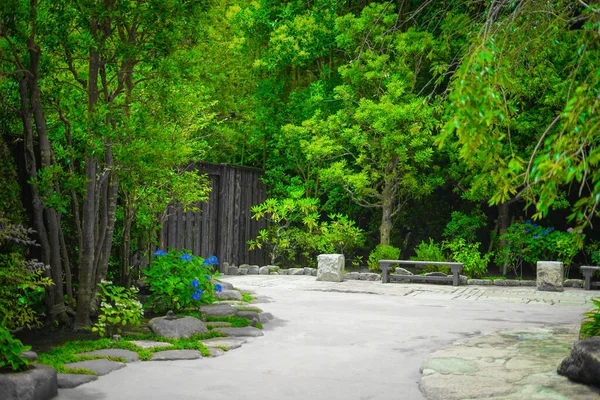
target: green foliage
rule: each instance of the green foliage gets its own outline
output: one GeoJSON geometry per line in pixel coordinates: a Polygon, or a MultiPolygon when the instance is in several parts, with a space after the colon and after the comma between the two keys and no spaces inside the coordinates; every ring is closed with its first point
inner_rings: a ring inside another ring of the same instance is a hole
{"type": "Polygon", "coordinates": [[[157,312],[163,312],[169,310],[176,312],[191,307],[197,307],[201,304],[209,304],[215,301],[215,287],[211,280],[212,267],[204,262],[202,258],[190,255],[187,251],[172,250],[167,253],[159,250],[149,266],[143,271],[149,289],[152,293],[146,306],[151,307],[157,312]]]}
{"type": "MultiPolygon", "coordinates": [[[[437,261],[444,262],[449,261],[444,253],[443,246],[434,242],[434,240],[430,238],[428,243],[423,241],[414,249],[416,254],[416,255],[411,257],[411,260],[424,261],[437,261]]],[[[446,266],[425,265],[423,270],[426,272],[442,272],[446,274],[450,274],[450,267],[446,266]]]]}
{"type": "Polygon", "coordinates": [[[235,316],[208,316],[207,318],[207,322],[227,322],[233,324],[230,326],[235,327],[243,327],[250,326],[250,322],[248,319],[235,316]]]}
{"type": "Polygon", "coordinates": [[[400,249],[392,246],[379,244],[369,255],[368,260],[368,266],[370,270],[376,271],[380,270],[379,260],[395,260],[399,259],[400,255],[400,249]]]}
{"type": "Polygon", "coordinates": [[[446,226],[443,234],[448,240],[452,240],[456,238],[462,238],[469,243],[476,241],[476,233],[478,229],[484,227],[486,224],[486,217],[479,209],[478,212],[469,215],[456,211],[451,213],[451,221],[446,226]]]}
{"type": "Polygon", "coordinates": [[[98,320],[92,328],[92,332],[98,332],[101,337],[111,336],[117,333],[122,333],[123,329],[128,326],[139,327],[143,316],[143,309],[142,305],[136,297],[138,290],[133,287],[127,288],[112,285],[111,281],[102,281],[99,285],[99,290],[97,294],[101,301],[98,320]]]}
{"type": "Polygon", "coordinates": [[[449,242],[445,242],[444,247],[450,251],[450,258],[455,262],[459,262],[464,263],[462,273],[470,278],[479,278],[485,275],[487,271],[489,263],[494,253],[487,253],[483,256],[479,250],[480,244],[479,242],[469,243],[463,238],[458,238],[449,242]]]}
{"type": "Polygon", "coordinates": [[[0,323],[0,370],[6,368],[12,371],[21,371],[27,369],[29,365],[28,360],[21,357],[21,352],[31,350],[30,346],[25,346],[17,339],[13,338],[9,330],[0,323]]]}
{"type": "Polygon", "coordinates": [[[525,223],[517,223],[512,225],[506,234],[500,236],[500,240],[504,240],[508,245],[498,253],[496,259],[497,263],[506,263],[517,272],[522,266],[523,262],[536,266],[537,261],[549,260],[562,261],[568,269],[571,266],[574,258],[583,247],[585,236],[579,231],[575,231],[572,227],[566,232],[559,231],[551,227],[545,228],[529,221],[525,223]]]}
{"type": "Polygon", "coordinates": [[[580,339],[582,340],[588,337],[595,336],[600,336],[600,297],[592,299],[594,307],[591,311],[584,313],[585,318],[581,325],[580,332],[580,339]]]}
{"type": "Polygon", "coordinates": [[[249,303],[250,303],[256,300],[256,296],[255,298],[251,293],[243,291],[241,291],[242,297],[242,301],[249,303]]]}

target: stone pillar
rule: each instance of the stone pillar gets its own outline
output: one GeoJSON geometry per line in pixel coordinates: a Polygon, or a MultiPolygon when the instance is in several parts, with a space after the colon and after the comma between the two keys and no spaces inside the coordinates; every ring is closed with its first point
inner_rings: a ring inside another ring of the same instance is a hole
{"type": "Polygon", "coordinates": [[[563,290],[563,284],[564,270],[562,262],[548,261],[537,261],[537,290],[543,291],[562,292],[563,290]]]}
{"type": "Polygon", "coordinates": [[[321,254],[318,258],[317,281],[342,282],[344,276],[345,260],[343,254],[321,254]]]}

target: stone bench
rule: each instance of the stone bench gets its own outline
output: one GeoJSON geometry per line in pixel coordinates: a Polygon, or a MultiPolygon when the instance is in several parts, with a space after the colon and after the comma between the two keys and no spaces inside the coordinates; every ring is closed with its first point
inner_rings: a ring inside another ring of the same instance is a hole
{"type": "Polygon", "coordinates": [[[593,286],[597,288],[600,286],[600,282],[592,282],[592,278],[594,274],[596,271],[600,271],[600,267],[596,266],[581,266],[581,269],[584,276],[585,281],[584,282],[584,290],[591,290],[592,286],[593,286]]]}
{"type": "Polygon", "coordinates": [[[380,267],[382,271],[382,283],[389,283],[391,277],[399,279],[407,279],[413,281],[430,281],[451,282],[454,286],[458,286],[460,284],[460,280],[459,276],[464,263],[452,262],[417,261],[407,260],[379,260],[380,267]],[[452,276],[427,276],[398,274],[389,274],[393,264],[408,265],[437,265],[448,266],[451,268],[452,276]]]}

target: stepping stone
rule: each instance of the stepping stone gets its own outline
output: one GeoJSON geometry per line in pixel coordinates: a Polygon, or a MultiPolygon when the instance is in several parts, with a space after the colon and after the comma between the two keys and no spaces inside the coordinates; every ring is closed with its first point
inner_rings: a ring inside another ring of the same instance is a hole
{"type": "Polygon", "coordinates": [[[268,312],[258,313],[258,319],[261,324],[267,323],[273,320],[274,318],[274,316],[270,313],[268,312]]]}
{"type": "Polygon", "coordinates": [[[57,379],[58,384],[58,388],[67,389],[76,387],[89,382],[94,381],[98,379],[97,375],[70,374],[69,374],[58,374],[57,379]]]}
{"type": "Polygon", "coordinates": [[[236,328],[232,327],[228,328],[215,328],[215,330],[228,336],[232,336],[237,337],[241,336],[244,337],[255,337],[264,336],[263,332],[259,329],[254,327],[244,327],[236,328]]]}
{"type": "Polygon", "coordinates": [[[117,362],[105,359],[98,359],[96,360],[90,360],[65,364],[63,365],[67,368],[75,369],[76,368],[83,368],[95,372],[99,376],[105,375],[111,372],[122,368],[126,366],[126,363],[117,362]]]}
{"type": "Polygon", "coordinates": [[[202,352],[195,350],[168,350],[164,351],[153,353],[150,360],[153,361],[159,361],[182,360],[189,360],[202,358],[202,352]]]}
{"type": "Polygon", "coordinates": [[[221,349],[216,347],[208,347],[208,351],[209,350],[211,354],[210,357],[215,358],[213,357],[218,357],[224,355],[225,353],[226,352],[221,349]]]}
{"type": "Polygon", "coordinates": [[[213,305],[206,305],[200,306],[200,311],[206,314],[206,316],[225,316],[234,315],[237,309],[228,304],[215,304],[213,305]]]}
{"type": "Polygon", "coordinates": [[[207,327],[217,328],[218,327],[231,327],[231,323],[229,322],[216,321],[214,322],[208,322],[206,323],[207,327]]]}
{"type": "Polygon", "coordinates": [[[207,339],[199,341],[207,347],[222,347],[227,350],[231,350],[239,348],[245,343],[248,342],[244,339],[236,338],[215,338],[211,339],[207,339]]]}
{"type": "Polygon", "coordinates": [[[222,286],[222,289],[227,290],[233,290],[234,288],[233,284],[229,283],[230,282],[218,281],[212,278],[212,282],[214,285],[219,284],[222,286]]]}
{"type": "Polygon", "coordinates": [[[218,299],[227,299],[242,300],[242,295],[239,291],[235,290],[225,290],[225,289],[220,292],[215,292],[215,297],[218,299]]]}
{"type": "Polygon", "coordinates": [[[259,313],[258,313],[254,311],[237,311],[235,315],[238,317],[247,319],[252,320],[256,318],[258,320],[259,313]]]}
{"type": "Polygon", "coordinates": [[[96,356],[115,357],[119,357],[124,359],[128,362],[132,362],[139,361],[139,355],[135,352],[129,350],[119,349],[102,349],[104,350],[99,350],[78,354],[76,356],[96,356]]]}
{"type": "Polygon", "coordinates": [[[246,303],[242,304],[242,305],[237,307],[237,311],[239,312],[246,311],[250,311],[258,313],[264,312],[260,308],[253,306],[251,306],[246,303]]]}
{"type": "Polygon", "coordinates": [[[143,349],[150,349],[160,347],[170,347],[174,346],[170,343],[154,341],[144,340],[136,340],[132,341],[128,342],[131,343],[138,347],[142,348],[143,349]]]}

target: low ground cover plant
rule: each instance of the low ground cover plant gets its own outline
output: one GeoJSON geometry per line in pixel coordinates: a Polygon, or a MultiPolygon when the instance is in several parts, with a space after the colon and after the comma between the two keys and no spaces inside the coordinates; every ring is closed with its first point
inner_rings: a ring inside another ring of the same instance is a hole
{"type": "Polygon", "coordinates": [[[29,366],[29,361],[21,356],[22,351],[27,351],[32,348],[28,346],[24,346],[20,340],[13,338],[9,330],[0,323],[0,370],[6,369],[14,372],[26,370],[29,366]]]}
{"type": "Polygon", "coordinates": [[[600,297],[592,300],[594,305],[592,310],[583,314],[585,318],[581,324],[580,335],[580,339],[584,339],[588,337],[595,336],[600,336],[600,297]]]}
{"type": "Polygon", "coordinates": [[[125,327],[139,327],[144,314],[143,307],[135,295],[139,292],[135,287],[127,288],[113,285],[111,281],[102,281],[99,285],[98,295],[101,301],[97,323],[92,328],[92,332],[97,332],[101,337],[110,336],[114,334],[121,333],[125,327]]]}

